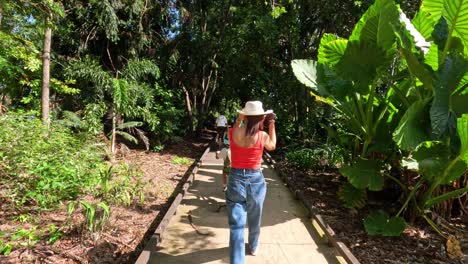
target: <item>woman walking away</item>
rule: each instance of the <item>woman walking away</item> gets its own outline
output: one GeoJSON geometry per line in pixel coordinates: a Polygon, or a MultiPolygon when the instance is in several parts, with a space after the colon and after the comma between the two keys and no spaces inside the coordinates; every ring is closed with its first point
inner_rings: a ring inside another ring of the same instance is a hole
{"type": "Polygon", "coordinates": [[[263,149],[272,150],[276,149],[276,139],[274,115],[271,110],[264,111],[261,101],[249,101],[241,111],[233,127],[229,131],[229,136],[231,151],[231,169],[226,194],[226,200],[228,212],[228,219],[230,230],[230,239],[229,243],[231,264],[245,264],[245,256],[244,231],[247,222],[249,227],[248,244],[248,248],[251,255],[256,255],[258,252],[258,244],[260,232],[262,210],[266,192],[266,183],[261,170],[261,164],[263,149]],[[268,127],[269,134],[263,131],[264,122],[268,127]],[[244,126],[240,125],[244,122],[244,126]]]}

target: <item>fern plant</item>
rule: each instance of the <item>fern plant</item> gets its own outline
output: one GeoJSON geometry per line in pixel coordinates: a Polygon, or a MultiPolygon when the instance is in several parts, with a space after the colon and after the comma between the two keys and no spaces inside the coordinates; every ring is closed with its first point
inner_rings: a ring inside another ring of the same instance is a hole
{"type": "MultiPolygon", "coordinates": [[[[71,78],[79,79],[85,91],[83,100],[97,107],[102,101],[105,104],[106,112],[110,113],[110,117],[112,121],[112,129],[110,135],[112,141],[111,148],[111,152],[114,159],[116,148],[116,134],[130,141],[137,143],[137,137],[143,142],[147,150],[149,149],[149,141],[142,129],[138,128],[144,124],[151,130],[155,130],[160,121],[154,112],[154,88],[147,84],[151,79],[155,82],[159,75],[159,69],[154,63],[148,60],[131,60],[119,71],[112,73],[107,72],[93,59],[86,57],[85,59],[74,61],[67,68],[66,75],[71,78]],[[132,119],[141,121],[123,121],[132,119]]],[[[103,112],[99,112],[102,118],[103,112]]]]}

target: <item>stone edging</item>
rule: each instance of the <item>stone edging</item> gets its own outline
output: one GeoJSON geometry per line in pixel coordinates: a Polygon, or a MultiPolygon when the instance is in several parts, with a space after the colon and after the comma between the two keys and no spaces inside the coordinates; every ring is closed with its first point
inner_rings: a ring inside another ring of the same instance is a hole
{"type": "Polygon", "coordinates": [[[138,257],[135,264],[144,264],[149,263],[151,257],[151,253],[156,250],[156,248],[163,238],[163,234],[171,219],[176,212],[178,207],[183,199],[189,188],[195,179],[195,175],[202,164],[203,158],[207,155],[210,150],[210,143],[200,158],[196,160],[195,166],[192,165],[186,173],[186,176],[189,172],[189,176],[187,178],[180,191],[174,199],[166,212],[164,216],[156,228],[155,232],[153,233],[138,257]]]}
{"type": "MultiPolygon", "coordinates": [[[[317,225],[322,230],[316,230],[320,233],[324,233],[328,242],[329,246],[334,247],[345,261],[349,264],[361,264],[345,244],[337,239],[333,230],[328,224],[326,224],[322,216],[318,214],[313,204],[306,200],[304,196],[304,192],[298,189],[294,189],[289,183],[287,177],[279,171],[276,171],[280,177],[287,185],[289,189],[297,199],[301,201],[303,205],[307,208],[310,217],[315,228],[317,229],[317,225]]],[[[270,163],[272,168],[275,168],[276,162],[268,152],[264,152],[264,159],[269,163],[270,163]]]]}

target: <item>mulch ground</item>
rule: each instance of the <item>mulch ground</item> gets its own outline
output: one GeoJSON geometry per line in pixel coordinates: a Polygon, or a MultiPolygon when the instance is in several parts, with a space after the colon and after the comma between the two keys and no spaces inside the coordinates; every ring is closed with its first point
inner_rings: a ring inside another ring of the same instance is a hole
{"type": "MultiPolygon", "coordinates": [[[[119,206],[112,206],[110,220],[102,233],[96,241],[83,234],[79,227],[84,220],[81,214],[74,214],[73,225],[64,229],[65,236],[53,245],[49,245],[46,241],[40,241],[33,246],[16,248],[7,256],[0,256],[0,263],[110,263],[131,263],[136,260],[148,237],[154,230],[175,196],[182,179],[193,162],[200,157],[207,146],[207,141],[184,139],[167,147],[158,153],[135,150],[129,150],[121,159],[132,166],[137,166],[144,172],[144,182],[148,183],[145,192],[145,201],[143,206],[137,203],[133,204],[129,207],[119,206]],[[176,157],[184,157],[190,159],[190,164],[180,165],[173,164],[171,160],[176,157]]],[[[32,226],[46,227],[52,223],[58,226],[66,226],[67,210],[65,205],[55,211],[42,212],[34,219],[33,224],[19,222],[14,212],[6,212],[0,204],[0,230],[10,230],[18,228],[28,228],[32,226]]],[[[86,197],[87,201],[92,201],[92,197],[86,197]]]]}
{"type": "Polygon", "coordinates": [[[408,225],[403,234],[399,237],[368,236],[364,230],[363,219],[372,209],[387,208],[392,205],[384,205],[382,201],[369,197],[369,205],[360,210],[350,209],[343,207],[337,197],[338,188],[343,183],[343,179],[336,170],[329,170],[321,172],[303,172],[289,165],[284,161],[280,161],[275,167],[288,177],[288,182],[296,189],[304,191],[304,196],[317,210],[317,214],[321,214],[326,222],[335,231],[337,239],[345,243],[360,262],[365,264],[384,263],[440,264],[445,263],[468,263],[468,254],[466,245],[468,241],[468,229],[466,224],[458,218],[453,218],[451,224],[456,225],[458,229],[466,231],[460,234],[458,238],[461,242],[465,257],[461,260],[451,259],[447,256],[445,247],[446,241],[438,235],[424,222],[417,222],[413,225],[408,225]]]}

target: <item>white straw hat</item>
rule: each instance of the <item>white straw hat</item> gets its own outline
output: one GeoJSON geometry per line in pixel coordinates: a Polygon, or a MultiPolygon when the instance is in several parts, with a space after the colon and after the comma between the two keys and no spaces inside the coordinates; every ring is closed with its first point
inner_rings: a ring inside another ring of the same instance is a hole
{"type": "Polygon", "coordinates": [[[258,101],[248,101],[247,103],[246,101],[245,107],[241,110],[237,110],[239,113],[244,115],[249,116],[265,115],[271,113],[273,113],[273,110],[270,110],[264,111],[262,104],[262,102],[258,101]]]}

